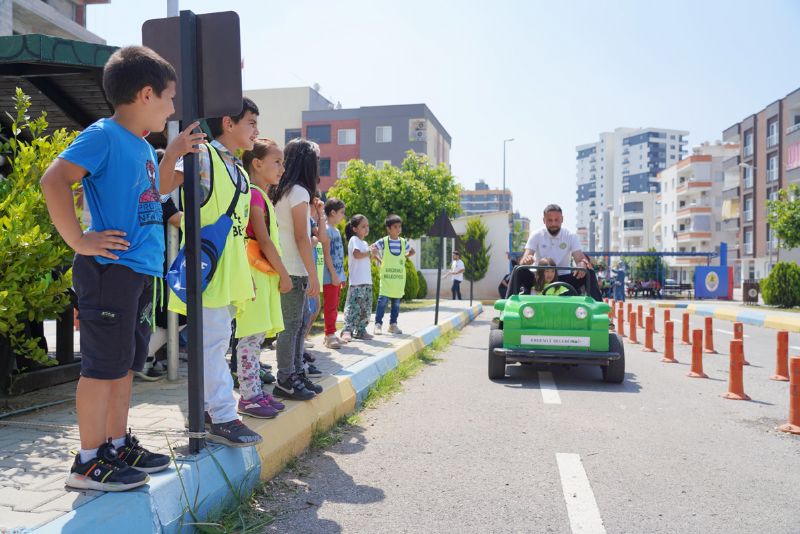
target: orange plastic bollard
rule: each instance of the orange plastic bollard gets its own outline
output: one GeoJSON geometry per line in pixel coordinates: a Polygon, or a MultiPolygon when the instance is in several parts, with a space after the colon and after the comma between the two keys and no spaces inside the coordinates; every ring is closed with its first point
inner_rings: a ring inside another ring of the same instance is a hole
{"type": "Polygon", "coordinates": [[[633,307],[633,303],[629,302],[627,304],[627,309],[626,318],[629,323],[630,323],[631,319],[631,315],[633,307]]]}
{"type": "Polygon", "coordinates": [[[653,342],[654,318],[648,315],[645,322],[645,345],[642,352],[656,352],[654,348],[653,342]]]}
{"type": "Polygon", "coordinates": [[[692,359],[691,370],[687,376],[695,378],[709,378],[703,371],[703,364],[702,360],[703,356],[702,348],[703,340],[703,330],[699,329],[695,329],[692,333],[692,359]]]}
{"type": "Polygon", "coordinates": [[[705,345],[704,352],[712,354],[716,354],[717,352],[714,347],[713,334],[713,317],[705,317],[705,345]]]}
{"type": "Polygon", "coordinates": [[[733,327],[733,334],[734,332],[733,338],[735,339],[739,339],[743,340],[744,339],[743,328],[743,323],[739,322],[734,322],[733,327]]]}
{"type": "Polygon", "coordinates": [[[638,325],[640,328],[644,328],[644,320],[643,305],[639,304],[637,307],[637,311],[638,325]]]}
{"type": "Polygon", "coordinates": [[[682,338],[681,345],[691,345],[690,334],[690,313],[683,313],[682,330],[682,338]]]}
{"type": "Polygon", "coordinates": [[[637,314],[635,311],[630,313],[629,320],[629,342],[633,344],[639,344],[637,337],[637,314]]]}
{"type": "Polygon", "coordinates": [[[653,325],[653,332],[657,334],[657,330],[655,326],[656,312],[655,307],[650,307],[649,312],[649,316],[653,317],[654,322],[653,325]]]}
{"type": "Polygon", "coordinates": [[[770,377],[771,380],[780,381],[789,381],[788,360],[788,341],[789,343],[788,331],[779,331],[777,334],[776,367],[775,374],[770,377]]]}
{"type": "Polygon", "coordinates": [[[663,320],[664,324],[669,321],[671,320],[671,313],[669,309],[665,309],[664,311],[664,315],[663,320]]]}
{"type": "Polygon", "coordinates": [[[750,397],[744,392],[743,383],[743,341],[739,339],[734,339],[730,341],[730,360],[729,375],[728,392],[722,395],[723,398],[734,400],[750,400],[750,397]]]}
{"type": "Polygon", "coordinates": [[[800,435],[800,357],[792,357],[790,363],[790,385],[789,416],[788,423],[777,428],[782,431],[800,435]]]}
{"type": "Polygon", "coordinates": [[[617,309],[617,332],[620,337],[625,337],[624,328],[624,312],[622,308],[617,309]]]}
{"type": "Polygon", "coordinates": [[[661,361],[667,363],[679,363],[674,356],[674,323],[668,320],[665,324],[664,342],[665,344],[664,355],[661,361]]]}

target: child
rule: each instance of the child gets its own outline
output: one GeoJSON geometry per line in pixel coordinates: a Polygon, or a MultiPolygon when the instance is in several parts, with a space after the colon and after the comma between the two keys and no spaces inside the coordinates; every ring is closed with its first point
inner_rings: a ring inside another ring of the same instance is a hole
{"type": "Polygon", "coordinates": [[[373,293],[370,257],[371,255],[369,247],[364,239],[369,233],[369,223],[365,215],[357,214],[350,219],[346,227],[346,235],[348,243],[349,286],[345,316],[345,323],[342,336],[342,341],[349,342],[354,338],[369,340],[374,338],[366,330],[371,314],[373,293]]]}
{"type": "Polygon", "coordinates": [[[371,251],[380,257],[380,289],[376,311],[374,333],[378,335],[382,334],[382,326],[384,313],[388,302],[391,301],[390,321],[388,332],[394,334],[403,334],[397,324],[400,308],[400,302],[405,292],[406,271],[405,266],[406,258],[413,256],[416,252],[405,239],[400,237],[402,230],[402,219],[396,215],[389,215],[385,220],[385,226],[389,235],[371,245],[371,251]]]}
{"type": "Polygon", "coordinates": [[[303,359],[304,340],[303,323],[304,309],[307,305],[306,296],[313,298],[319,294],[320,288],[312,252],[310,220],[310,204],[314,197],[319,179],[319,149],[316,144],[305,139],[298,138],[289,142],[285,149],[285,171],[276,187],[271,190],[271,199],[274,203],[282,250],[282,260],[290,276],[292,288],[289,292],[281,294],[281,307],[285,329],[278,335],[277,344],[278,372],[273,394],[283,398],[298,400],[309,400],[322,391],[322,387],[312,382],[303,372],[303,359]]]}
{"type": "MultiPolygon", "coordinates": [[[[247,427],[237,416],[237,402],[233,392],[233,381],[226,359],[232,333],[231,323],[238,310],[254,298],[253,282],[246,253],[245,232],[249,217],[251,195],[248,176],[236,154],[237,150],[251,150],[258,133],[257,125],[258,109],[252,100],[244,97],[242,110],[238,115],[206,120],[215,139],[210,143],[201,145],[198,156],[199,178],[202,200],[200,211],[200,226],[214,224],[221,215],[225,214],[236,197],[237,187],[239,194],[232,216],[233,225],[228,234],[213,277],[203,292],[202,312],[205,408],[210,425],[207,439],[227,446],[244,447],[256,445],[262,441],[261,436],[247,427]]],[[[167,151],[160,168],[164,179],[183,184],[183,161],[167,151]]],[[[168,301],[169,310],[186,315],[186,304],[173,292],[168,301]]]]}
{"type": "Polygon", "coordinates": [[[342,340],[336,336],[336,322],[341,289],[345,280],[344,267],[344,251],[342,238],[337,226],[345,217],[345,203],[337,198],[329,198],[325,203],[324,209],[327,220],[326,230],[329,238],[329,245],[323,249],[325,265],[323,282],[325,337],[324,343],[326,347],[333,349],[340,349],[342,340]]]}
{"type": "MultiPolygon", "coordinates": [[[[121,492],[148,483],[150,473],[168,468],[170,457],[145,450],[127,429],[133,372],[142,371],[147,354],[154,307],[154,282],[163,276],[164,243],[160,194],[170,192],[171,185],[159,180],[155,151],[143,137],[148,131],[162,131],[174,109],[172,101],[176,93],[176,72],[170,64],[147,47],[132,46],[119,49],[109,59],[103,70],[103,88],[114,109],[113,117],[97,121],[84,130],[44,173],[41,184],[52,221],[67,245],[76,251],[73,267],[73,283],[78,302],[81,325],[81,376],[77,384],[76,405],[81,445],[65,484],[71,488],[121,492]],[[92,219],[92,225],[84,233],[75,214],[72,185],[82,182],[92,219]]],[[[192,147],[203,140],[204,135],[191,133],[198,123],[191,124],[166,148],[168,153],[180,155],[197,150],[192,147]]]]}
{"type": "MultiPolygon", "coordinates": [[[[323,243],[329,243],[328,233],[319,229],[326,227],[326,218],[324,212],[324,205],[317,194],[312,202],[311,230],[312,253],[315,264],[315,274],[321,287],[322,286],[324,265],[323,243]]],[[[316,357],[304,349],[314,345],[308,340],[314,323],[321,312],[320,301],[320,294],[312,298],[307,296],[304,308],[303,323],[303,373],[308,377],[322,377],[322,373],[314,364],[316,357]]]]}
{"type": "Polygon", "coordinates": [[[545,288],[547,285],[558,281],[558,275],[555,261],[550,258],[542,258],[537,262],[537,266],[551,266],[555,268],[551,269],[537,269],[535,277],[535,284],[530,293],[536,295],[541,295],[545,294],[550,295],[559,295],[568,291],[568,289],[562,286],[550,289],[545,292],[545,288]]]}
{"type": "Polygon", "coordinates": [[[452,254],[452,261],[450,271],[444,277],[451,276],[453,277],[451,292],[452,292],[452,300],[462,300],[460,286],[464,278],[463,274],[465,270],[465,266],[461,258],[460,252],[454,250],[452,254]]]}
{"type": "Polygon", "coordinates": [[[265,139],[254,142],[253,148],[243,154],[243,162],[251,182],[250,216],[247,231],[248,240],[256,240],[262,253],[275,272],[268,275],[251,264],[250,270],[255,286],[255,299],[247,302],[239,309],[236,318],[236,336],[238,340],[236,347],[237,369],[240,398],[238,405],[238,413],[258,418],[273,418],[286,406],[263,392],[260,365],[261,344],[267,336],[277,335],[284,328],[279,295],[289,292],[292,286],[290,276],[280,257],[280,243],[275,212],[266,192],[270,186],[277,185],[283,173],[283,151],[273,140],[265,139]]]}

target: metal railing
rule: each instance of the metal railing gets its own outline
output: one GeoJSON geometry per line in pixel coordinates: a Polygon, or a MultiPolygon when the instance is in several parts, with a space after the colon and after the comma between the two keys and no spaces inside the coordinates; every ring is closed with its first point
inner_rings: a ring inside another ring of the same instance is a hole
{"type": "Polygon", "coordinates": [[[778,143],[779,137],[777,133],[775,133],[767,137],[767,147],[771,147],[777,145],[778,143]]]}
{"type": "Polygon", "coordinates": [[[743,212],[745,222],[749,222],[753,221],[753,210],[747,210],[743,212]]]}
{"type": "Polygon", "coordinates": [[[770,182],[778,180],[778,169],[776,168],[770,168],[772,169],[767,169],[767,181],[770,182]]]}

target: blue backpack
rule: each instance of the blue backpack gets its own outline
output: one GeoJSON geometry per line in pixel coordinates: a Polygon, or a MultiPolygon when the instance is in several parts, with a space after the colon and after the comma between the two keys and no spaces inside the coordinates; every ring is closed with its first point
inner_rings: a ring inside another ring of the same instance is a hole
{"type": "MultiPolygon", "coordinates": [[[[200,229],[200,257],[201,279],[201,292],[205,290],[214,276],[228,236],[233,224],[232,216],[238,203],[243,177],[236,166],[237,175],[236,191],[227,211],[216,220],[213,224],[205,226],[200,229]]],[[[187,302],[187,269],[184,244],[169,269],[166,276],[167,283],[178,298],[185,303],[187,302]]],[[[212,184],[214,164],[212,160],[211,167],[212,184]]],[[[217,149],[208,145],[216,151],[217,149]]]]}

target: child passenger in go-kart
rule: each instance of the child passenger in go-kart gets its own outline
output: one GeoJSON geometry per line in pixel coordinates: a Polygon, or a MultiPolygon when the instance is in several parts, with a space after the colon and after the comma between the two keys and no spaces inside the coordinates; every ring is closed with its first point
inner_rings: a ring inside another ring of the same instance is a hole
{"type": "Polygon", "coordinates": [[[558,281],[558,277],[555,260],[548,258],[542,258],[537,262],[537,266],[551,266],[555,268],[551,269],[537,269],[535,276],[535,281],[534,286],[531,291],[531,295],[559,295],[568,292],[567,288],[563,286],[557,286],[552,288],[546,289],[548,285],[558,281]]]}

